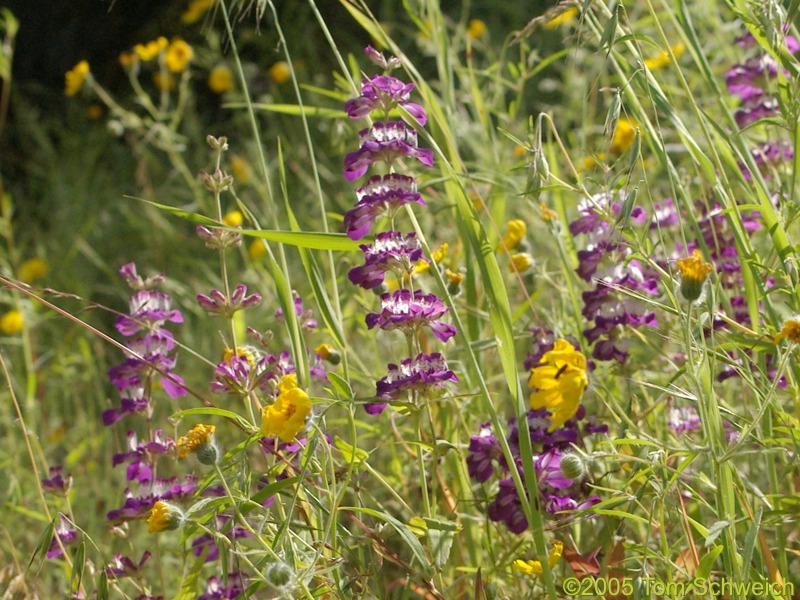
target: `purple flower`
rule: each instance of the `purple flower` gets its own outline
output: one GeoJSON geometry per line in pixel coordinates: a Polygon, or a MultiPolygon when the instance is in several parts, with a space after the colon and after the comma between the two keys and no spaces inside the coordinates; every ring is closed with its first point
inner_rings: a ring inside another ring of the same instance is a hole
{"type": "Polygon", "coordinates": [[[407,156],[417,159],[428,167],[433,165],[433,150],[418,148],[418,139],[416,131],[401,121],[387,122],[377,122],[370,128],[362,130],[359,134],[360,140],[360,149],[347,154],[345,158],[344,176],[347,181],[354,181],[365,174],[370,165],[376,162],[384,162],[387,166],[391,166],[393,162],[399,158],[407,156]]]}
{"type": "Polygon", "coordinates": [[[388,369],[388,374],[376,383],[376,396],[383,399],[394,400],[404,397],[412,390],[424,395],[428,394],[436,387],[442,387],[446,381],[457,382],[458,378],[447,366],[446,361],[440,353],[427,354],[421,353],[415,358],[404,359],[399,365],[389,364],[388,369]]]}
{"type": "Polygon", "coordinates": [[[513,481],[510,477],[499,482],[499,490],[494,500],[487,508],[487,513],[490,520],[497,522],[503,522],[511,532],[518,535],[524,532],[528,527],[528,523],[523,511],[520,499],[518,495],[513,481]]]}
{"type": "Polygon", "coordinates": [[[135,290],[142,290],[157,287],[165,278],[163,274],[152,276],[145,279],[138,275],[135,263],[131,262],[124,265],[120,268],[118,272],[126,281],[131,288],[135,290]]]}
{"type": "Polygon", "coordinates": [[[61,544],[65,547],[73,543],[77,540],[77,532],[70,521],[62,514],[59,514],[59,523],[54,529],[52,538],[46,554],[46,558],[51,559],[60,557],[63,553],[58,541],[60,538],[61,544]]]}
{"type": "Polygon", "coordinates": [[[743,104],[741,108],[734,115],[737,124],[741,129],[760,120],[777,115],[780,111],[777,99],[769,97],[761,101],[757,98],[743,104]]]}
{"type": "MultiPolygon", "coordinates": [[[[195,557],[201,557],[205,551],[205,563],[212,562],[219,558],[219,548],[210,532],[197,537],[190,546],[195,557]]],[[[232,539],[239,537],[253,537],[245,528],[231,527],[230,517],[223,515],[216,515],[217,530],[229,538],[232,539]]]]}
{"type": "Polygon", "coordinates": [[[416,203],[422,206],[427,206],[417,190],[414,178],[395,173],[382,176],[372,176],[367,183],[356,190],[358,201],[354,208],[347,212],[344,217],[344,225],[348,236],[352,239],[357,240],[362,238],[368,233],[373,222],[382,216],[391,218],[401,206],[411,203],[416,203]]]}
{"type": "Polygon", "coordinates": [[[171,309],[172,299],[169,295],[153,290],[141,290],[131,296],[129,306],[130,310],[129,314],[118,317],[115,326],[120,333],[127,337],[134,335],[139,331],[143,329],[152,331],[160,329],[164,322],[183,323],[183,318],[180,311],[171,309]]]}
{"type": "Polygon", "coordinates": [[[126,473],[127,481],[137,480],[141,483],[149,483],[152,479],[152,471],[151,466],[155,461],[155,455],[165,454],[175,449],[175,442],[170,438],[163,438],[163,430],[155,430],[152,440],[140,443],[134,430],[127,433],[128,446],[129,452],[114,454],[112,458],[112,465],[116,466],[125,463],[129,463],[126,473]]]}
{"type": "Polygon", "coordinates": [[[414,87],[414,83],[406,83],[396,78],[385,75],[376,75],[362,80],[361,95],[348,101],[345,105],[345,110],[351,120],[366,117],[374,110],[383,110],[386,115],[397,106],[401,106],[424,127],[428,118],[420,105],[409,102],[410,94],[414,87]]]}
{"type": "Polygon", "coordinates": [[[696,409],[692,406],[684,406],[682,407],[674,407],[670,409],[668,420],[670,429],[676,433],[680,433],[688,431],[695,431],[701,429],[701,421],[696,409]]]}
{"type": "MultiPolygon", "coordinates": [[[[237,247],[241,245],[242,241],[242,235],[236,231],[218,228],[210,228],[200,225],[196,226],[196,233],[205,243],[206,247],[213,249],[223,249],[231,247],[237,247]]],[[[235,229],[242,229],[238,225],[235,229]]]]}
{"type": "Polygon", "coordinates": [[[392,70],[401,66],[401,62],[399,58],[391,56],[387,59],[384,55],[371,46],[367,46],[364,51],[371,62],[385,70],[392,70]]]}
{"type": "Polygon", "coordinates": [[[236,312],[243,309],[247,309],[256,306],[261,302],[262,298],[258,293],[247,295],[247,286],[243,284],[239,284],[235,288],[229,299],[219,289],[212,289],[208,295],[200,294],[197,295],[197,301],[200,306],[212,316],[225,316],[229,318],[236,312]]]}
{"type": "Polygon", "coordinates": [[[595,495],[584,500],[578,500],[568,494],[562,496],[555,494],[545,494],[545,501],[544,505],[545,511],[551,514],[555,514],[567,511],[584,510],[589,508],[601,501],[600,497],[595,495]]]}
{"type": "Polygon", "coordinates": [[[350,270],[348,276],[351,282],[366,289],[371,289],[381,285],[387,271],[393,271],[400,280],[404,274],[410,274],[418,261],[423,260],[423,251],[415,233],[409,233],[404,237],[400,231],[390,231],[378,234],[373,244],[367,244],[361,245],[361,249],[364,254],[365,264],[350,270]]]}
{"type": "Polygon", "coordinates": [[[676,225],[681,221],[673,199],[671,198],[666,198],[660,203],[656,201],[653,205],[653,215],[650,224],[650,229],[660,229],[676,225]]]}
{"type": "Polygon", "coordinates": [[[564,476],[560,467],[560,463],[562,455],[559,450],[553,448],[538,456],[536,460],[535,466],[537,474],[538,484],[541,487],[548,487],[556,489],[565,489],[571,487],[574,483],[572,480],[564,476]]]}
{"type": "Polygon", "coordinates": [[[119,578],[130,577],[138,574],[150,559],[152,554],[146,550],[142,555],[138,563],[134,563],[130,558],[119,553],[115,553],[113,562],[105,569],[106,574],[111,577],[119,578]]]}
{"type": "Polygon", "coordinates": [[[381,295],[381,313],[371,313],[366,316],[366,324],[370,330],[377,326],[384,330],[402,329],[410,333],[425,325],[431,328],[436,338],[444,343],[457,332],[455,327],[440,320],[449,310],[435,294],[426,294],[419,290],[412,293],[408,288],[381,295]]]}
{"type": "Polygon", "coordinates": [[[482,424],[478,435],[472,436],[470,442],[468,449],[470,453],[466,459],[469,475],[475,480],[480,483],[484,483],[493,475],[495,468],[495,462],[500,463],[503,457],[501,447],[499,442],[492,432],[490,423],[488,422],[482,424]]]}
{"type": "Polygon", "coordinates": [[[128,358],[121,363],[110,368],[109,374],[112,384],[120,390],[142,388],[151,374],[155,371],[161,375],[160,380],[165,392],[171,397],[176,398],[187,394],[183,379],[171,372],[176,363],[176,359],[168,355],[174,347],[174,338],[168,330],[158,329],[126,343],[126,345],[135,357],[128,358]]]}
{"type": "Polygon", "coordinates": [[[41,480],[42,488],[45,492],[64,497],[68,493],[72,485],[72,476],[68,475],[66,479],[63,478],[63,468],[60,466],[49,467],[49,478],[41,480]]]}
{"type": "Polygon", "coordinates": [[[278,379],[281,374],[272,368],[277,365],[278,361],[273,354],[259,356],[249,356],[245,354],[231,355],[228,360],[224,360],[217,365],[214,374],[214,381],[209,385],[214,393],[232,393],[244,396],[257,388],[266,391],[270,391],[270,380],[278,379]]]}
{"type": "Polygon", "coordinates": [[[121,508],[110,511],[107,515],[108,520],[115,522],[122,522],[142,518],[150,512],[154,504],[160,500],[180,501],[189,497],[197,488],[197,477],[190,475],[186,475],[181,482],[177,477],[169,479],[154,478],[149,485],[141,485],[135,494],[129,489],[125,489],[125,502],[121,508]]]}
{"type": "Polygon", "coordinates": [[[730,93],[739,96],[744,102],[760,96],[764,93],[763,89],[768,80],[777,76],[779,67],[776,61],[769,55],[761,55],[750,59],[743,64],[736,65],[726,73],[726,84],[730,93]]]}
{"type": "Polygon", "coordinates": [[[137,386],[126,388],[122,388],[120,392],[121,398],[119,407],[106,410],[102,414],[102,418],[105,426],[109,426],[119,421],[127,415],[137,414],[149,419],[152,414],[152,406],[149,398],[145,397],[143,387],[136,385],[137,386]]]}
{"type": "Polygon", "coordinates": [[[227,586],[223,585],[216,576],[209,577],[207,583],[206,593],[200,596],[197,600],[230,600],[235,599],[242,595],[246,586],[248,585],[248,576],[241,573],[229,573],[227,579],[227,586]]]}
{"type": "MultiPolygon", "coordinates": [[[[304,310],[304,302],[302,297],[295,292],[293,292],[293,301],[295,309],[295,312],[299,320],[301,327],[308,330],[312,330],[316,328],[318,324],[314,318],[312,309],[304,310]]],[[[282,308],[278,308],[275,312],[275,318],[281,321],[284,317],[284,312],[282,308]]]]}

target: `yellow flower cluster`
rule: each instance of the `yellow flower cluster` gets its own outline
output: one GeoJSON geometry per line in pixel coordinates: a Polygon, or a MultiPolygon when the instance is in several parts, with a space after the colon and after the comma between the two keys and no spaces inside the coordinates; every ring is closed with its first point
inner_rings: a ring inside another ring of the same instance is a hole
{"type": "Polygon", "coordinates": [[[787,338],[791,343],[800,344],[800,317],[795,317],[785,321],[782,328],[781,332],[775,337],[774,341],[776,344],[782,340],[787,338]]]}
{"type": "MultiPolygon", "coordinates": [[[[512,565],[513,569],[527,576],[541,575],[543,571],[542,563],[536,560],[520,560],[514,560],[512,565]]],[[[552,540],[553,549],[548,555],[548,565],[551,569],[557,565],[563,553],[563,546],[562,542],[552,540]]]]}
{"type": "Polygon", "coordinates": [[[510,252],[518,247],[527,234],[527,228],[526,224],[523,220],[518,219],[509,221],[506,225],[506,232],[499,243],[497,248],[497,252],[510,252]]]}
{"type": "Polygon", "coordinates": [[[203,424],[196,425],[186,436],[180,437],[177,442],[178,454],[179,458],[185,458],[190,453],[197,450],[199,448],[212,442],[215,431],[215,426],[203,424]]]}
{"type": "Polygon", "coordinates": [[[185,24],[191,24],[200,20],[203,16],[214,4],[216,0],[191,0],[186,10],[181,14],[181,21],[185,24]]]}
{"type": "Polygon", "coordinates": [[[563,339],[558,339],[554,344],[554,348],[543,355],[540,366],[532,368],[529,383],[530,387],[538,389],[529,396],[532,409],[548,408],[551,414],[550,432],[561,426],[576,414],[583,394],[588,384],[588,377],[586,373],[587,364],[585,356],[574,348],[571,343],[563,339]]]}
{"type": "Polygon", "coordinates": [[[276,436],[283,442],[291,442],[305,426],[305,420],[311,409],[311,402],[309,396],[298,386],[295,374],[284,375],[278,387],[280,393],[274,404],[262,408],[262,435],[266,437],[276,436]]]}
{"type": "Polygon", "coordinates": [[[620,154],[632,146],[636,134],[636,128],[637,124],[635,121],[625,118],[620,118],[617,124],[612,140],[610,148],[610,153],[620,154]]]}
{"type": "Polygon", "coordinates": [[[485,22],[479,19],[471,19],[468,24],[466,31],[468,37],[477,40],[481,39],[486,33],[488,28],[485,22]]]}
{"type": "Polygon", "coordinates": [[[697,300],[701,295],[702,291],[702,287],[709,275],[714,271],[714,267],[709,263],[704,261],[699,251],[696,248],[691,256],[678,260],[677,266],[681,274],[680,292],[685,299],[691,301],[697,300]]]}
{"type": "MultiPolygon", "coordinates": [[[[644,61],[645,66],[650,70],[655,70],[663,67],[667,65],[671,62],[670,52],[665,50],[654,56],[644,61]]],[[[676,59],[681,56],[685,49],[684,43],[679,43],[674,45],[670,46],[671,53],[676,59]]]]}
{"type": "Polygon", "coordinates": [[[154,504],[149,517],[147,520],[149,533],[156,533],[167,530],[177,529],[183,521],[184,517],[180,509],[173,505],[163,501],[159,501],[154,504]]]}
{"type": "Polygon", "coordinates": [[[208,85],[212,92],[219,94],[229,91],[233,88],[233,76],[231,71],[226,65],[217,65],[210,71],[208,79],[208,85]]]}
{"type": "Polygon", "coordinates": [[[167,48],[169,44],[166,37],[162,36],[145,44],[136,44],[133,49],[135,56],[139,59],[145,62],[153,60],[157,58],[163,50],[167,48]]]}
{"type": "Polygon", "coordinates": [[[90,68],[89,64],[86,60],[82,60],[69,71],[65,75],[65,95],[70,96],[76,95],[82,88],[86,80],[90,73],[90,68]]]}
{"type": "Polygon", "coordinates": [[[291,76],[291,71],[288,64],[284,61],[280,61],[273,64],[268,71],[269,77],[277,84],[284,84],[291,76]]]}
{"type": "MultiPolygon", "coordinates": [[[[432,252],[432,262],[437,265],[441,264],[448,255],[449,253],[449,244],[445,242],[440,245],[438,249],[432,252]]],[[[415,275],[430,271],[431,264],[424,260],[420,260],[414,267],[413,274],[415,275]]]]}
{"type": "Polygon", "coordinates": [[[7,312],[0,317],[0,330],[6,335],[15,335],[21,332],[24,326],[24,319],[22,313],[18,310],[14,309],[7,312]]]}

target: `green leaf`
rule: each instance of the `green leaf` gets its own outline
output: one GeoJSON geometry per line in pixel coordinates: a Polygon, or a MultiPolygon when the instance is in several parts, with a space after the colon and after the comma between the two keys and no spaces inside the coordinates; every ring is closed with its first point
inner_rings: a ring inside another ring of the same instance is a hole
{"type": "Polygon", "coordinates": [[[330,233],[295,231],[256,230],[248,229],[241,230],[223,225],[217,221],[199,214],[140,198],[129,196],[125,196],[142,202],[191,222],[206,226],[237,232],[244,236],[257,238],[302,248],[337,251],[353,251],[359,248],[359,242],[351,240],[347,235],[338,233],[330,233]]]}
{"type": "Polygon", "coordinates": [[[328,380],[340,396],[348,400],[353,400],[354,394],[349,382],[335,372],[327,372],[327,378],[328,380]]]}
{"type": "Polygon", "coordinates": [[[369,453],[359,448],[355,448],[338,436],[335,436],[334,446],[341,451],[348,463],[359,466],[367,462],[369,457],[369,453]]]}
{"type": "Polygon", "coordinates": [[[724,530],[726,528],[730,526],[730,522],[726,520],[721,520],[712,524],[709,528],[706,537],[704,546],[707,547],[711,546],[718,537],[724,530]]]}
{"type": "MultiPolygon", "coordinates": [[[[310,106],[303,106],[288,104],[277,104],[253,103],[253,108],[264,111],[294,116],[304,115],[307,117],[321,117],[331,119],[347,119],[347,114],[344,110],[310,106]]],[[[237,102],[223,104],[223,108],[239,109],[248,106],[244,103],[237,102]]]]}
{"type": "Polygon", "coordinates": [[[79,589],[82,583],[85,564],[85,555],[86,551],[85,540],[82,536],[73,560],[72,571],[70,578],[70,585],[73,592],[79,589]]]}
{"type": "Polygon", "coordinates": [[[188,573],[183,573],[181,586],[177,594],[173,600],[196,600],[197,596],[197,583],[203,566],[205,562],[205,556],[202,555],[194,560],[188,573]]]}
{"type": "Polygon", "coordinates": [[[718,545],[712,549],[701,559],[695,574],[696,579],[702,578],[707,579],[710,575],[713,567],[719,555],[723,552],[724,546],[718,545]]]}
{"type": "Polygon", "coordinates": [[[456,533],[461,530],[461,526],[459,522],[455,521],[429,518],[423,518],[427,528],[427,533],[429,545],[436,566],[441,569],[445,566],[449,557],[456,533]]]}
{"type": "Polygon", "coordinates": [[[56,521],[55,520],[49,522],[39,539],[29,562],[27,568],[31,566],[38,555],[44,556],[49,546],[54,534],[56,521]]]}
{"type": "Polygon", "coordinates": [[[244,431],[255,432],[254,425],[236,413],[228,410],[214,407],[200,407],[177,412],[172,414],[170,418],[174,419],[181,418],[185,416],[196,415],[211,415],[221,417],[235,421],[244,431]]]}
{"type": "Polygon", "coordinates": [[[431,578],[431,568],[426,556],[424,549],[418,540],[407,526],[395,518],[385,513],[377,511],[372,509],[359,507],[340,507],[339,510],[368,514],[369,515],[382,520],[388,523],[394,528],[411,550],[421,569],[423,577],[427,578],[431,578]]]}
{"type": "MultiPolygon", "coordinates": [[[[275,495],[285,488],[295,484],[299,481],[300,477],[298,476],[294,476],[271,483],[266,486],[251,497],[251,501],[260,504],[270,497],[275,495]]],[[[241,510],[244,514],[244,509],[241,510]]]]}

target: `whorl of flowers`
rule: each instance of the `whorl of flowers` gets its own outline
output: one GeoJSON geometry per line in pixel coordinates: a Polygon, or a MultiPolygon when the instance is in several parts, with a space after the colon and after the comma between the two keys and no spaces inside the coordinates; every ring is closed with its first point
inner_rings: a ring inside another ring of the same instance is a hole
{"type": "MultiPolygon", "coordinates": [[[[389,173],[373,176],[356,190],[357,205],[345,214],[344,223],[349,238],[359,239],[368,234],[373,223],[385,216],[392,226],[399,208],[411,204],[426,206],[411,175],[394,172],[397,166],[406,163],[402,159],[412,158],[427,166],[433,166],[433,151],[419,147],[417,130],[407,122],[378,120],[372,126],[361,131],[359,149],[348,154],[344,161],[344,178],[352,182],[364,175],[374,164],[383,164],[389,173]]],[[[381,295],[381,312],[368,314],[365,320],[369,329],[402,330],[406,336],[410,347],[419,348],[418,336],[422,327],[428,327],[439,341],[445,342],[457,332],[453,326],[441,320],[449,310],[436,295],[403,287],[419,264],[428,263],[416,234],[393,230],[377,234],[374,242],[361,245],[365,264],[350,269],[348,276],[352,284],[371,290],[382,285],[388,273],[392,273],[400,286],[399,290],[381,295]]],[[[415,402],[425,397],[446,381],[458,381],[440,353],[426,354],[420,353],[415,357],[407,357],[398,365],[390,364],[388,374],[376,383],[376,398],[386,401],[368,404],[365,409],[372,414],[380,413],[389,401],[405,399],[415,402]]],[[[427,115],[421,106],[409,100],[414,85],[385,74],[365,78],[362,82],[360,95],[346,102],[345,109],[351,119],[366,117],[378,111],[380,119],[388,119],[391,113],[399,112],[403,118],[410,116],[416,126],[425,126],[427,115]]],[[[370,60],[386,71],[401,65],[398,59],[387,59],[369,46],[365,51],[370,60]]]]}
{"type": "MultiPolygon", "coordinates": [[[[615,360],[624,364],[628,355],[629,340],[622,336],[626,327],[653,326],[657,324],[655,313],[643,304],[631,298],[630,292],[654,296],[660,293],[656,274],[637,260],[629,258],[630,250],[623,241],[613,221],[622,211],[622,198],[607,192],[585,199],[579,206],[580,216],[569,225],[571,235],[585,234],[588,238],[585,247],[578,252],[579,265],[576,271],[581,278],[594,284],[594,288],[583,293],[584,306],[582,314],[587,321],[593,321],[594,325],[583,332],[588,341],[594,345],[592,356],[598,360],[615,360]]],[[[641,206],[633,206],[629,215],[629,222],[636,225],[644,225],[647,221],[647,215],[641,206]]]]}

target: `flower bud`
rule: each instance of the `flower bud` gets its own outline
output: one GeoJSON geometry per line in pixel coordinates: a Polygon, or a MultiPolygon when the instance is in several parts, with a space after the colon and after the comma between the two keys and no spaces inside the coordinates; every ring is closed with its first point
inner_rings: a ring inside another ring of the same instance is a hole
{"type": "Polygon", "coordinates": [[[581,481],[587,474],[588,470],[585,460],[578,453],[570,452],[561,456],[560,463],[560,471],[565,477],[576,482],[581,481]]]}
{"type": "Polygon", "coordinates": [[[219,151],[226,151],[228,148],[228,143],[227,137],[223,136],[217,138],[209,134],[206,139],[209,146],[213,149],[219,151]]]}
{"type": "Polygon", "coordinates": [[[681,275],[680,288],[680,292],[684,299],[690,302],[698,300],[702,294],[704,284],[710,274],[714,271],[714,267],[709,263],[704,261],[699,251],[695,249],[691,257],[687,257],[679,260],[678,265],[681,275]]]}
{"type": "Polygon", "coordinates": [[[289,565],[283,562],[276,562],[269,565],[265,572],[265,577],[269,585],[277,591],[283,594],[288,594],[294,586],[295,582],[295,573],[289,565]]]}

